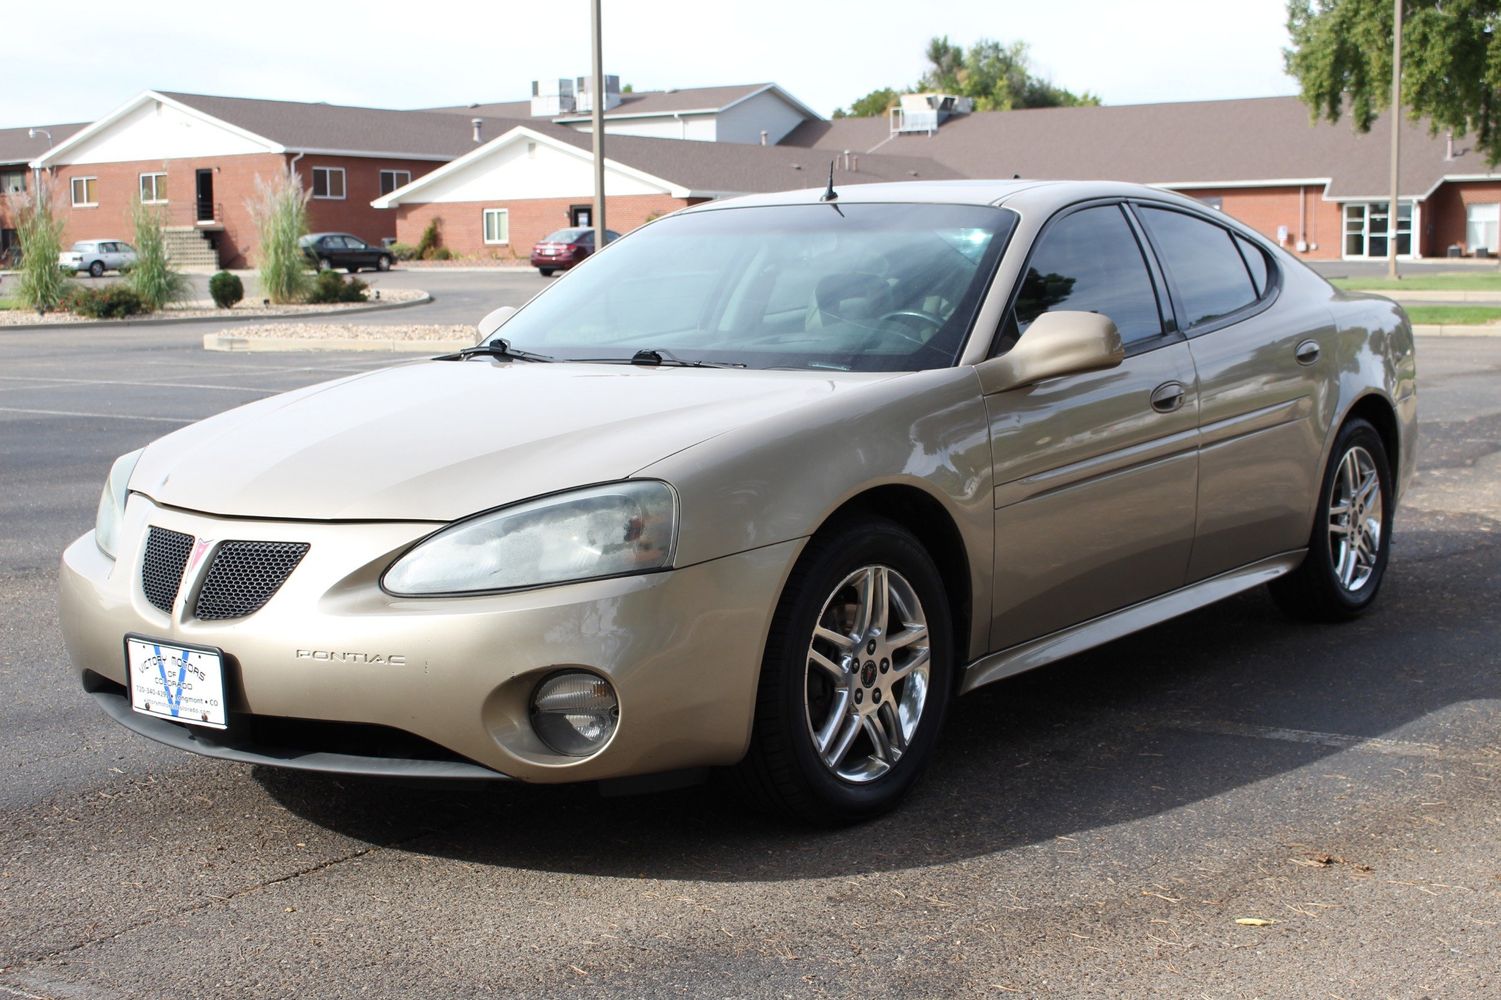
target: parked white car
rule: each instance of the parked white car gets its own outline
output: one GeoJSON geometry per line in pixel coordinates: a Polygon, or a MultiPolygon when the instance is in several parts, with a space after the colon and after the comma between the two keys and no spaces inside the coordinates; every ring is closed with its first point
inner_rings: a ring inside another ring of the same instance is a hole
{"type": "Polygon", "coordinates": [[[87,271],[92,277],[101,277],[106,270],[123,272],[136,264],[138,258],[135,249],[127,243],[117,240],[89,240],[76,242],[70,250],[59,253],[59,265],[65,269],[75,272],[87,271]]]}

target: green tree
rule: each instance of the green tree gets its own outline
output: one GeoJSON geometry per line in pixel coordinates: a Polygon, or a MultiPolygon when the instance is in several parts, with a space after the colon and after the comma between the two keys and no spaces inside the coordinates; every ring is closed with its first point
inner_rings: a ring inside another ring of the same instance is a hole
{"type": "Polygon", "coordinates": [[[848,112],[837,108],[833,117],[874,117],[884,115],[888,109],[896,105],[899,96],[897,91],[889,87],[875,90],[853,102],[848,112]]]}
{"type": "MultiPolygon", "coordinates": [[[[1473,132],[1491,167],[1501,161],[1501,0],[1404,0],[1402,105],[1412,119],[1427,118],[1432,132],[1448,129],[1462,136],[1473,132]]],[[[1300,82],[1302,100],[1310,107],[1312,117],[1337,122],[1347,111],[1356,129],[1368,132],[1377,115],[1390,107],[1394,11],[1393,0],[1289,0],[1287,24],[1292,46],[1284,51],[1286,70],[1300,82]]]]}
{"type": "MultiPolygon", "coordinates": [[[[1099,97],[1088,93],[1076,94],[1032,73],[1027,45],[1023,41],[1007,44],[991,39],[979,39],[967,50],[942,36],[931,38],[925,50],[927,69],[916,85],[898,91],[888,87],[874,91],[850,105],[849,116],[879,115],[895,104],[900,93],[933,91],[973,98],[977,110],[998,110],[1100,104],[1099,97]]],[[[840,108],[833,117],[846,117],[840,108]]]]}

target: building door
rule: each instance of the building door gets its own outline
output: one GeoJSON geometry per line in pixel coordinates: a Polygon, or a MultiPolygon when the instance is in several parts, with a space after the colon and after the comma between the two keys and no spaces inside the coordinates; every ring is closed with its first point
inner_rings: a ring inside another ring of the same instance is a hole
{"type": "MultiPolygon", "coordinates": [[[[1351,203],[1344,205],[1344,236],[1343,257],[1348,258],[1366,258],[1385,259],[1388,252],[1388,228],[1389,202],[1351,203]]],[[[1399,202],[1396,232],[1398,257],[1413,256],[1412,236],[1416,213],[1415,202],[1399,202]]]]}
{"type": "Polygon", "coordinates": [[[215,221],[216,216],[213,186],[213,169],[198,169],[196,173],[196,220],[201,223],[215,221]]]}
{"type": "Polygon", "coordinates": [[[588,227],[592,225],[592,205],[574,205],[569,208],[570,218],[570,225],[574,227],[588,227]]]}

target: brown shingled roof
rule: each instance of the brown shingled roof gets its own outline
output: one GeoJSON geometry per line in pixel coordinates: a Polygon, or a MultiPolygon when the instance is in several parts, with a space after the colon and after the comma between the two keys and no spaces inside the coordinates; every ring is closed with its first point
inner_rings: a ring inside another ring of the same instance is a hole
{"type": "MultiPolygon", "coordinates": [[[[469,122],[446,113],[381,109],[324,104],[160,92],[164,96],[293,150],[334,150],[368,155],[391,154],[451,160],[475,148],[469,122]]],[[[468,116],[486,118],[481,130],[484,141],[498,136],[519,122],[480,115],[468,116]]]]}
{"type": "MultiPolygon", "coordinates": [[[[855,149],[930,158],[969,177],[1041,177],[1061,179],[1107,179],[1182,186],[1329,179],[1329,198],[1380,197],[1389,191],[1390,117],[1379,119],[1368,134],[1357,134],[1348,122],[1310,124],[1308,108],[1296,97],[974,113],[949,118],[932,137],[916,133],[891,137],[884,117],[803,123],[782,144],[829,150],[855,149]]],[[[1430,136],[1426,124],[1403,121],[1401,190],[1404,197],[1424,197],[1446,176],[1482,176],[1492,173],[1469,141],[1455,140],[1456,158],[1447,160],[1445,136],[1430,136]]]]}
{"type": "MultiPolygon", "coordinates": [[[[33,138],[28,136],[29,128],[18,128],[0,129],[0,163],[5,165],[24,164],[46,152],[49,147],[49,140],[44,134],[33,138]]],[[[52,134],[50,145],[56,145],[83,128],[87,123],[51,124],[36,127],[52,134]]]]}

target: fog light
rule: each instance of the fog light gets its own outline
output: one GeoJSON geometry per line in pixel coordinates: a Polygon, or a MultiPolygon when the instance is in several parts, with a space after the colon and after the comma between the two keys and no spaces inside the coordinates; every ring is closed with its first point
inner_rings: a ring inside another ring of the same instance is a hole
{"type": "Polygon", "coordinates": [[[594,752],[608,742],[616,727],[619,713],[617,696],[609,682],[596,675],[579,671],[571,671],[550,676],[539,685],[532,699],[531,718],[534,731],[545,744],[556,752],[572,756],[583,756],[594,752]]]}

